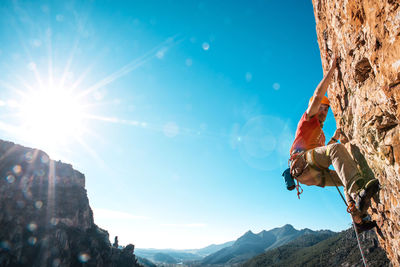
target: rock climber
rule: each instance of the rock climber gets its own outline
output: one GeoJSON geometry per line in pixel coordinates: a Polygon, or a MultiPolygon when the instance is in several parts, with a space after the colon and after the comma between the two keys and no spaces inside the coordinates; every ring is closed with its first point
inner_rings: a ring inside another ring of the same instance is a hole
{"type": "Polygon", "coordinates": [[[328,72],[316,88],[309,102],[308,108],[302,116],[298,124],[294,141],[290,151],[290,173],[299,183],[307,185],[314,185],[322,187],[329,186],[344,186],[347,203],[353,207],[350,212],[356,225],[357,231],[361,232],[373,228],[376,224],[368,219],[367,208],[369,208],[371,199],[379,190],[379,180],[372,178],[366,178],[362,176],[358,169],[356,164],[342,143],[347,142],[346,138],[341,129],[337,129],[329,142],[325,146],[325,136],[322,128],[328,112],[330,104],[329,100],[325,95],[338,64],[338,58],[334,57],[332,64],[328,72]],[[330,165],[333,165],[335,171],[328,169],[330,165]],[[338,144],[338,139],[342,142],[338,144]]]}

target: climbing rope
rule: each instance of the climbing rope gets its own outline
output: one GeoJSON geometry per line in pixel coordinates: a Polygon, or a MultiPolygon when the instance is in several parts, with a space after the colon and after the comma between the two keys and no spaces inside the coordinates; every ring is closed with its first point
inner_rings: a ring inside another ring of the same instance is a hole
{"type": "Polygon", "coordinates": [[[364,266],[367,267],[368,267],[361,245],[361,244],[358,233],[356,227],[355,223],[352,216],[351,217],[351,212],[354,210],[355,206],[354,202],[352,202],[349,204],[347,204],[347,202],[344,197],[342,193],[335,182],[329,172],[327,173],[330,178],[332,182],[335,186],[341,197],[347,207],[347,211],[350,215],[355,233],[358,245],[360,251],[364,266]]]}
{"type": "Polygon", "coordinates": [[[363,262],[365,267],[368,267],[361,245],[358,233],[357,234],[357,230],[353,219],[352,220],[353,227],[355,231],[356,237],[358,244],[359,249],[362,257],[363,262]]]}
{"type": "MultiPolygon", "coordinates": [[[[359,238],[359,237],[355,223],[351,214],[355,209],[356,208],[354,202],[350,202],[349,205],[346,200],[337,185],[334,180],[330,174],[329,170],[327,170],[324,168],[318,165],[314,159],[314,150],[312,150],[311,157],[312,162],[308,162],[308,164],[312,167],[324,173],[328,176],[329,176],[332,182],[335,186],[338,192],[347,208],[347,212],[350,214],[352,222],[353,227],[355,232],[358,245],[362,258],[365,267],[368,267],[366,261],[361,245],[359,238]]],[[[293,154],[288,161],[289,168],[292,167],[290,163],[295,161],[298,157],[305,153],[304,151],[302,152],[293,154]]],[[[302,194],[303,190],[300,185],[298,179],[296,179],[297,183],[296,187],[297,193],[298,198],[300,199],[300,194],[302,194]]]]}

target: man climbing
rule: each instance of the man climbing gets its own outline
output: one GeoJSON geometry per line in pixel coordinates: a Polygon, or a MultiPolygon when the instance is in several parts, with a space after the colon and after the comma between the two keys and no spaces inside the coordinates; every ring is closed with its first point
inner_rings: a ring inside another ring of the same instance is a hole
{"type": "Polygon", "coordinates": [[[329,100],[325,95],[337,67],[337,58],[335,57],[328,72],[316,88],[306,111],[301,118],[298,124],[295,139],[290,151],[290,171],[293,177],[299,182],[306,185],[316,185],[321,187],[330,186],[344,186],[347,201],[349,205],[353,219],[359,232],[373,228],[376,224],[367,220],[367,210],[370,205],[370,199],[379,191],[379,181],[376,179],[370,179],[362,177],[354,161],[343,144],[337,143],[339,138],[343,142],[345,142],[345,137],[341,130],[337,129],[329,142],[325,146],[325,136],[322,128],[329,109],[329,100]],[[327,169],[333,164],[335,171],[327,169]]]}

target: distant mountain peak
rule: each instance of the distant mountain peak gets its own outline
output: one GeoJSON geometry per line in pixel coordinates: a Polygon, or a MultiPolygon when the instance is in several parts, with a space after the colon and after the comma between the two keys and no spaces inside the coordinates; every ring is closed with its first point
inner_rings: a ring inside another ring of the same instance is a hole
{"type": "Polygon", "coordinates": [[[290,224],[286,224],[281,228],[290,229],[296,229],[290,224]]]}
{"type": "Polygon", "coordinates": [[[260,238],[260,237],[252,232],[250,229],[249,231],[248,231],[236,240],[235,245],[239,245],[243,243],[252,242],[256,242],[261,239],[260,238]]]}
{"type": "Polygon", "coordinates": [[[206,257],[202,262],[203,265],[212,264],[233,264],[241,262],[265,251],[285,244],[302,235],[307,234],[302,231],[296,230],[290,223],[285,225],[268,231],[264,230],[257,234],[255,234],[250,230],[245,233],[235,241],[233,245],[220,250],[206,257]]]}
{"type": "Polygon", "coordinates": [[[262,236],[266,234],[267,233],[269,233],[265,230],[262,231],[256,235],[262,236]]]}

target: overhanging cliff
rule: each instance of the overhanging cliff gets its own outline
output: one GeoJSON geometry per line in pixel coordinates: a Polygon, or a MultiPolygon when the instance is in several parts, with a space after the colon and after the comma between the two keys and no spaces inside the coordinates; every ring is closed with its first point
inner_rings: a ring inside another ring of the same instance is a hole
{"type": "Polygon", "coordinates": [[[129,245],[122,250],[111,246],[107,231],[101,229],[94,224],[93,214],[89,204],[85,188],[85,179],[84,175],[73,169],[71,165],[51,160],[45,153],[39,150],[27,148],[0,140],[0,266],[17,266],[21,267],[46,266],[56,267],[83,266],[123,266],[130,267],[139,266],[133,253],[134,245],[129,245]]]}
{"type": "Polygon", "coordinates": [[[323,67],[326,72],[335,53],[340,57],[338,73],[329,89],[328,94],[337,125],[342,129],[351,142],[353,148],[360,151],[364,155],[366,163],[372,171],[373,175],[380,180],[382,187],[378,198],[373,201],[370,211],[377,222],[382,232],[380,243],[387,253],[389,258],[395,266],[400,266],[400,128],[399,124],[400,116],[400,2],[395,0],[382,1],[364,0],[349,1],[345,0],[313,0],[314,9],[318,39],[323,67]]]}

